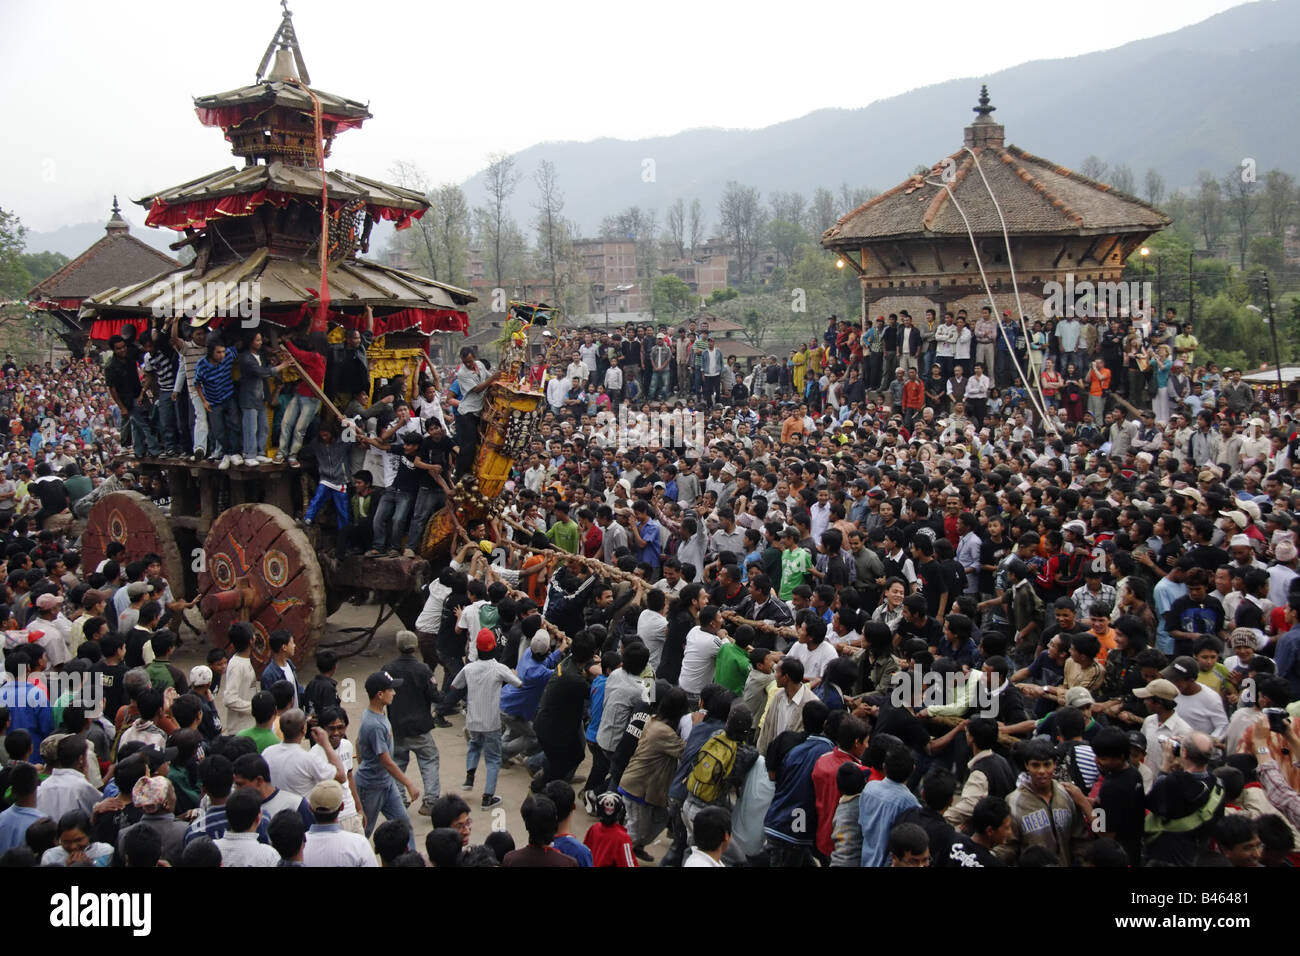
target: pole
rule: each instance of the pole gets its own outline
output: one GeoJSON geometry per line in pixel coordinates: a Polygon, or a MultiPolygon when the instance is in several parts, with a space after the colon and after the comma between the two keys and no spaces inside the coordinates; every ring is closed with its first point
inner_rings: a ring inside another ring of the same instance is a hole
{"type": "Polygon", "coordinates": [[[1189,294],[1188,315],[1186,321],[1191,322],[1194,317],[1194,253],[1189,251],[1189,273],[1188,277],[1189,289],[1189,294]]]}
{"type": "Polygon", "coordinates": [[[1162,292],[1162,259],[1158,254],[1156,260],[1157,265],[1156,270],[1157,274],[1156,291],[1157,318],[1162,318],[1164,314],[1162,292]]]}
{"type": "Polygon", "coordinates": [[[1267,298],[1269,327],[1271,336],[1275,362],[1275,369],[1279,392],[1279,403],[1285,394],[1281,368],[1280,355],[1269,280],[1266,270],[1262,275],[1264,290],[1267,298]]]}

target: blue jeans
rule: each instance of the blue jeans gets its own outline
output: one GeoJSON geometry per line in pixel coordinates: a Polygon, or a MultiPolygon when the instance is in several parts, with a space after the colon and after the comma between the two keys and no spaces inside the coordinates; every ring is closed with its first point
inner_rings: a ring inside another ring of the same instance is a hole
{"type": "MultiPolygon", "coordinates": [[[[327,500],[332,499],[337,515],[338,525],[340,532],[345,532],[349,526],[350,518],[348,497],[346,491],[335,491],[322,483],[318,485],[317,489],[306,510],[304,517],[305,522],[310,524],[319,510],[327,500]]],[[[340,547],[344,539],[340,538],[340,547]]]]}
{"type": "Polygon", "coordinates": [[[130,411],[131,433],[136,457],[157,455],[161,451],[157,432],[151,420],[151,409],[138,399],[130,411]]]}
{"type": "Polygon", "coordinates": [[[233,394],[228,400],[212,405],[207,413],[209,430],[210,457],[217,454],[226,455],[239,454],[242,443],[242,438],[238,408],[233,394]]]}
{"type": "Polygon", "coordinates": [[[168,393],[159,397],[156,405],[158,422],[163,448],[167,450],[173,450],[179,448],[179,425],[174,397],[172,393],[168,393]]]}
{"type": "Polygon", "coordinates": [[[267,422],[265,406],[241,409],[242,437],[243,456],[247,459],[259,456],[265,456],[267,440],[267,422]]]}
{"type": "Polygon", "coordinates": [[[429,519],[445,500],[445,493],[439,488],[422,485],[418,491],[414,501],[411,520],[407,533],[408,546],[418,551],[422,540],[424,531],[429,519]]]}
{"type": "Polygon", "coordinates": [[[648,399],[653,400],[667,398],[669,391],[669,372],[667,368],[653,372],[652,375],[648,399]]]}
{"type": "MultiPolygon", "coordinates": [[[[373,789],[359,785],[358,792],[366,819],[365,835],[369,837],[377,825],[381,814],[388,820],[402,820],[410,826],[410,819],[397,782],[389,776],[385,783],[373,789]]],[[[414,849],[413,828],[409,847],[414,849]]]]}
{"type": "Polygon", "coordinates": [[[487,768],[487,775],[484,788],[484,795],[494,794],[501,762],[502,744],[502,733],[500,729],[490,732],[470,732],[467,753],[467,773],[475,771],[479,762],[480,754],[484,755],[487,768]]]}
{"type": "Polygon", "coordinates": [[[400,544],[409,520],[412,501],[410,493],[396,491],[390,488],[383,494],[375,514],[373,524],[374,534],[372,548],[383,553],[389,546],[395,548],[400,544]]]}
{"type": "Polygon", "coordinates": [[[279,439],[279,452],[286,456],[295,456],[302,447],[305,435],[320,408],[320,399],[296,394],[290,400],[282,421],[279,439]]]}
{"type": "Polygon", "coordinates": [[[415,755],[423,784],[422,806],[428,807],[440,797],[439,753],[431,733],[428,731],[414,736],[395,736],[392,757],[399,769],[405,774],[409,762],[410,754],[415,755]]]}

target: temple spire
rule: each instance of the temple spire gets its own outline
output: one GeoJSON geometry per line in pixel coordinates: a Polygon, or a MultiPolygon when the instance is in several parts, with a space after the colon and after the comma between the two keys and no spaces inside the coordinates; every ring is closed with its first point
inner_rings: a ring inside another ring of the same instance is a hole
{"type": "Polygon", "coordinates": [[[106,232],[111,235],[125,234],[129,232],[129,224],[121,214],[121,211],[117,196],[114,194],[110,218],[106,225],[106,232]]]}
{"type": "Polygon", "coordinates": [[[1004,127],[993,120],[990,114],[997,108],[991,105],[986,84],[981,86],[978,105],[972,109],[977,115],[973,122],[965,128],[964,145],[974,148],[987,146],[1000,147],[1004,145],[1005,134],[1004,127]]]}
{"type": "Polygon", "coordinates": [[[256,81],[261,82],[274,55],[275,61],[270,80],[300,79],[303,84],[310,84],[310,79],[292,22],[292,15],[286,0],[281,0],[283,14],[281,23],[263,55],[256,74],[256,81]],[[288,59],[291,53],[293,62],[288,59]],[[296,64],[296,74],[293,68],[296,64]]]}

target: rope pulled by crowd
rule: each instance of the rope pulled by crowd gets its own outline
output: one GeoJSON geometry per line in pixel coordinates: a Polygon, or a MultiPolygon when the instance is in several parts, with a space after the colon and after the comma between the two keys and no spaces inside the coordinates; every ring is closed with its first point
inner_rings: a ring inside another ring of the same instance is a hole
{"type": "MultiPolygon", "coordinates": [[[[527,553],[539,555],[557,561],[574,561],[605,579],[626,583],[634,587],[643,595],[653,589],[651,584],[633,573],[623,571],[607,563],[600,560],[566,552],[538,548],[512,541],[511,546],[527,553]]],[[[535,531],[503,515],[499,515],[500,520],[509,527],[530,537],[535,531]]]]}

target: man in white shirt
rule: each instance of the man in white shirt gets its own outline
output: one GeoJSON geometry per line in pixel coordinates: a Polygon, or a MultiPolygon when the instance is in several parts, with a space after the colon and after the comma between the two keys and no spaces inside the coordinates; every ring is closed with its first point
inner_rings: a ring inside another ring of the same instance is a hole
{"type": "Polygon", "coordinates": [[[376,867],[377,863],[369,842],[365,836],[344,830],[338,821],[344,802],[344,789],[336,779],[319,782],[311,791],[307,799],[315,820],[307,833],[303,853],[303,865],[310,867],[376,867]]]}
{"type": "Polygon", "coordinates": [[[569,380],[558,375],[547,380],[545,388],[546,401],[556,415],[560,415],[564,407],[564,403],[568,396],[569,388],[569,380]]]}
{"type": "Polygon", "coordinates": [[[327,780],[346,781],[346,772],[334,748],[328,748],[328,738],[323,728],[315,727],[312,735],[317,745],[327,747],[320,752],[327,759],[323,763],[302,745],[307,719],[302,709],[292,708],[280,715],[280,729],[284,742],[267,747],[261,754],[271,772],[271,779],[279,789],[304,797],[311,793],[317,784],[327,780]]]}
{"type": "Polygon", "coordinates": [[[782,733],[788,730],[803,730],[803,706],[809,701],[817,699],[811,688],[803,682],[804,670],[802,662],[787,656],[777,666],[775,682],[776,692],[770,697],[762,718],[762,724],[757,743],[759,753],[765,753],[771,742],[782,733]]]}
{"type": "Polygon", "coordinates": [[[725,807],[711,806],[698,811],[689,823],[694,839],[694,846],[683,864],[684,867],[705,868],[725,868],[722,858],[731,842],[731,814],[725,807]]]}
{"type": "Polygon", "coordinates": [[[272,846],[259,842],[258,828],[262,817],[262,798],[259,792],[251,787],[243,787],[231,794],[225,805],[227,828],[224,836],[214,841],[222,856],[222,868],[259,867],[276,867],[280,860],[279,854],[272,846]]]}
{"type": "Polygon", "coordinates": [[[636,629],[637,639],[645,644],[650,653],[650,668],[657,672],[661,659],[665,641],[668,621],[662,610],[666,607],[667,595],[664,590],[652,589],[646,596],[646,607],[639,615],[636,629]]]}
{"type": "Polygon", "coordinates": [[[1178,715],[1194,731],[1208,734],[1217,740],[1222,740],[1226,733],[1228,721],[1221,696],[1196,680],[1199,670],[1195,658],[1179,655],[1161,673],[1161,677],[1170,682],[1177,688],[1178,694],[1175,700],[1178,715]]]}
{"type": "Polygon", "coordinates": [[[1153,777],[1161,774],[1164,754],[1160,741],[1165,738],[1182,739],[1194,732],[1190,725],[1175,712],[1178,689],[1171,681],[1159,677],[1145,687],[1134,689],[1134,695],[1147,700],[1149,715],[1143,720],[1142,733],[1147,742],[1145,764],[1152,771],[1153,777]]]}
{"type": "Polygon", "coordinates": [[[588,366],[578,353],[574,353],[573,360],[569,364],[566,371],[566,378],[571,381],[576,378],[581,383],[586,383],[595,366],[588,366]]]}
{"type": "Polygon", "coordinates": [[[833,644],[825,640],[827,629],[825,621],[813,613],[803,613],[797,626],[798,642],[790,648],[787,656],[803,664],[805,678],[809,680],[810,687],[814,688],[821,682],[826,666],[839,657],[838,652],[833,644]]]}
{"type": "Polygon", "coordinates": [[[101,793],[86,779],[87,754],[86,741],[77,734],[63,737],[56,746],[56,767],[48,778],[39,784],[36,797],[36,808],[40,813],[57,821],[66,813],[79,810],[90,816],[95,804],[101,799],[101,793]]]}
{"type": "Polygon", "coordinates": [[[721,627],[720,609],[710,605],[701,610],[698,625],[688,632],[679,679],[679,686],[694,700],[705,686],[712,681],[717,654],[723,641],[719,634],[721,627]]]}

